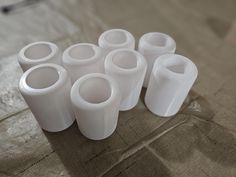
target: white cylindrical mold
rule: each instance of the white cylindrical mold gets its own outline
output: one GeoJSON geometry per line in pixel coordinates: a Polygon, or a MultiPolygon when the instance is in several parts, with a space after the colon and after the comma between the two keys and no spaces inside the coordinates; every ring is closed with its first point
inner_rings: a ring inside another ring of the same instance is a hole
{"type": "Polygon", "coordinates": [[[179,110],[184,101],[187,96],[197,77],[198,73],[197,68],[193,62],[187,58],[183,56],[175,54],[167,54],[161,56],[156,60],[151,74],[150,79],[146,93],[145,98],[145,103],[148,109],[155,114],[161,116],[166,117],[175,115],[179,110]]]}
{"type": "Polygon", "coordinates": [[[110,77],[104,74],[98,73],[92,73],[84,76],[77,80],[72,87],[71,92],[71,99],[74,109],[74,113],[75,113],[78,126],[82,134],[88,138],[94,140],[99,140],[104,139],[111,135],[114,131],[116,129],[119,111],[120,98],[120,94],[118,86],[116,82],[110,77]]]}
{"type": "Polygon", "coordinates": [[[61,54],[56,44],[49,42],[43,41],[39,41],[37,42],[31,43],[27,45],[23,48],[20,51],[18,55],[18,61],[21,67],[24,72],[30,68],[36,65],[46,63],[52,63],[61,65],[61,54]]]}
{"type": "Polygon", "coordinates": [[[98,40],[98,43],[101,48],[103,48],[105,55],[106,55],[113,50],[121,48],[125,48],[134,49],[135,47],[135,39],[133,35],[129,32],[125,30],[121,29],[111,29],[106,31],[101,34],[98,40]]]}
{"type": "Polygon", "coordinates": [[[19,83],[19,89],[26,102],[37,120],[41,128],[47,131],[52,132],[56,132],[61,131],[67,128],[74,122],[75,118],[73,114],[72,106],[70,100],[70,96],[71,82],[66,70],[62,67],[58,65],[54,64],[46,63],[48,64],[41,64],[33,67],[26,71],[22,76],[19,83]]]}
{"type": "Polygon", "coordinates": [[[117,82],[119,86],[121,93],[122,99],[121,97],[120,110],[124,111],[132,109],[138,102],[144,79],[147,67],[146,61],[145,60],[143,56],[139,53],[138,52],[131,49],[127,49],[123,48],[124,49],[117,49],[113,51],[108,54],[105,60],[105,73],[110,76],[114,78],[117,82]]]}
{"type": "Polygon", "coordinates": [[[151,72],[155,61],[158,57],[164,54],[173,53],[175,53],[176,48],[176,44],[173,38],[163,33],[155,32],[152,32],[144,34],[141,38],[140,38],[138,46],[138,50],[145,58],[147,62],[147,66],[148,64],[146,75],[144,80],[143,87],[147,87],[150,77],[151,72]]]}
{"type": "Polygon", "coordinates": [[[93,44],[87,43],[80,43],[71,46],[64,51],[62,59],[63,63],[63,65],[67,70],[71,78],[73,83],[79,78],[84,75],[86,74],[93,73],[104,73],[104,56],[102,53],[102,49],[99,47],[93,44]]]}

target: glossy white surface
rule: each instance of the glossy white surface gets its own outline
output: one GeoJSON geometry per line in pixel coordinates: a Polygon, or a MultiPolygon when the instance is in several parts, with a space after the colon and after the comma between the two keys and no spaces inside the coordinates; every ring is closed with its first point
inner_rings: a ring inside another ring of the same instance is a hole
{"type": "Polygon", "coordinates": [[[144,81],[143,87],[147,87],[150,77],[151,72],[155,61],[158,57],[164,54],[171,53],[175,53],[176,48],[176,44],[174,40],[169,36],[163,33],[155,32],[151,32],[145,34],[140,38],[138,46],[138,50],[145,58],[147,62],[147,66],[148,64],[146,75],[144,81]]]}
{"type": "Polygon", "coordinates": [[[196,79],[198,74],[197,68],[193,62],[187,58],[183,56],[175,54],[168,54],[160,56],[156,61],[153,68],[148,86],[145,97],[145,103],[148,109],[155,114],[161,116],[166,117],[175,115],[179,110],[192,86],[196,79]]]}
{"type": "Polygon", "coordinates": [[[121,29],[111,29],[102,33],[99,38],[98,41],[99,46],[104,49],[105,55],[106,55],[113,50],[121,48],[125,48],[134,49],[135,47],[135,39],[133,35],[129,32],[125,30],[121,29]]]}
{"type": "Polygon", "coordinates": [[[73,123],[75,119],[70,101],[70,96],[71,82],[67,72],[64,68],[58,65],[54,64],[46,63],[48,64],[41,64],[33,67],[26,71],[22,76],[19,83],[19,89],[26,102],[37,120],[41,128],[47,131],[52,132],[56,132],[61,131],[69,127],[73,123]]]}
{"type": "Polygon", "coordinates": [[[108,54],[105,60],[105,73],[110,76],[116,80],[119,86],[121,93],[122,97],[120,106],[120,110],[123,111],[132,109],[138,102],[146,71],[147,67],[147,64],[143,56],[139,53],[131,49],[127,49],[123,48],[124,49],[117,49],[113,51],[108,54]]]}
{"type": "Polygon", "coordinates": [[[78,43],[67,48],[63,53],[62,62],[63,60],[63,65],[67,70],[71,78],[73,84],[78,78],[86,74],[93,73],[104,73],[104,56],[102,53],[102,49],[99,47],[93,44],[87,43],[78,43]]]}
{"type": "Polygon", "coordinates": [[[71,99],[79,128],[82,134],[88,138],[94,140],[98,140],[106,138],[112,134],[115,130],[117,123],[119,111],[120,98],[120,94],[118,86],[114,79],[104,74],[98,73],[87,74],[87,75],[83,76],[74,83],[71,90],[71,99]]]}
{"type": "Polygon", "coordinates": [[[18,61],[21,67],[24,72],[30,68],[36,65],[46,63],[52,63],[56,64],[61,65],[61,55],[59,50],[56,44],[50,42],[44,41],[37,41],[39,42],[34,42],[27,45],[23,48],[22,48],[18,54],[18,61]]]}

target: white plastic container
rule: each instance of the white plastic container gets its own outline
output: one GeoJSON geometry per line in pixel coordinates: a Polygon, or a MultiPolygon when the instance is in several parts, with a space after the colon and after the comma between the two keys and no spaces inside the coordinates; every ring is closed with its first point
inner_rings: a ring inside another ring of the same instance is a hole
{"type": "Polygon", "coordinates": [[[163,33],[155,32],[149,32],[151,33],[147,33],[142,36],[139,41],[138,50],[145,58],[147,62],[147,66],[148,64],[146,75],[144,81],[143,87],[147,87],[152,69],[155,61],[158,57],[164,54],[173,53],[175,53],[176,48],[176,44],[174,40],[169,36],[163,33]]]}
{"type": "Polygon", "coordinates": [[[70,96],[71,82],[66,70],[62,67],[55,64],[41,64],[33,67],[26,71],[22,76],[19,83],[19,89],[26,102],[37,120],[41,128],[47,131],[52,132],[56,132],[61,131],[67,128],[74,122],[75,118],[73,113],[72,106],[70,100],[70,96]]]}
{"type": "Polygon", "coordinates": [[[39,41],[37,42],[31,43],[27,45],[23,48],[20,51],[18,55],[18,61],[21,67],[24,72],[30,68],[36,65],[46,63],[52,63],[56,64],[61,65],[61,54],[56,44],[49,42],[43,41],[39,41]]]}
{"type": "Polygon", "coordinates": [[[108,54],[105,60],[105,73],[110,76],[116,80],[119,86],[121,93],[122,96],[120,106],[120,110],[123,111],[129,110],[133,108],[138,102],[144,79],[147,67],[147,64],[143,56],[139,53],[138,52],[131,49],[127,49],[123,48],[124,49],[117,49],[113,51],[108,54]]]}
{"type": "Polygon", "coordinates": [[[99,47],[93,44],[87,43],[79,43],[69,47],[64,51],[62,59],[63,63],[63,65],[67,70],[71,78],[73,83],[79,78],[84,75],[86,74],[93,73],[104,73],[104,56],[102,53],[102,49],[99,47]]]}
{"type": "Polygon", "coordinates": [[[197,68],[193,62],[187,58],[183,56],[175,54],[167,54],[159,57],[155,62],[151,75],[149,84],[146,92],[145,99],[145,103],[148,109],[153,113],[160,116],[166,117],[175,115],[179,110],[184,101],[187,96],[197,77],[198,73],[197,68]]]}
{"type": "Polygon", "coordinates": [[[77,80],[72,87],[71,92],[71,99],[74,109],[78,126],[82,134],[88,138],[94,140],[99,140],[104,139],[110,136],[116,129],[119,111],[120,98],[120,94],[117,83],[110,77],[104,74],[96,73],[91,73],[93,74],[88,74],[84,76],[77,80]]]}
{"type": "Polygon", "coordinates": [[[111,29],[102,33],[99,38],[98,41],[99,46],[104,49],[104,51],[105,55],[106,55],[113,50],[121,48],[125,48],[134,49],[135,47],[135,39],[133,35],[129,32],[125,30],[121,29],[111,29]]]}

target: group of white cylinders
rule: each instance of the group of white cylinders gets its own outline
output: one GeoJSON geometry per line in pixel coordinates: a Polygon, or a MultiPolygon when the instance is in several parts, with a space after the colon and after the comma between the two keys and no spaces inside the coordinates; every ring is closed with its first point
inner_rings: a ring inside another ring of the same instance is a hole
{"type": "Polygon", "coordinates": [[[98,45],[87,43],[80,43],[70,46],[62,54],[54,43],[42,41],[32,43],[22,48],[18,55],[18,60],[20,65],[24,72],[19,83],[19,89],[26,102],[37,120],[41,128],[50,132],[56,132],[61,131],[67,128],[76,120],[81,133],[89,139],[98,140],[106,138],[112,134],[116,128],[118,119],[119,111],[126,111],[135,107],[138,102],[142,87],[146,87],[145,103],[148,109],[153,113],[159,116],[166,117],[172,116],[178,112],[194,82],[196,80],[198,72],[194,63],[186,57],[175,54],[176,44],[174,40],[166,34],[155,32],[145,34],[140,38],[137,52],[135,49],[135,40],[132,34],[125,30],[119,29],[111,29],[101,34],[98,40],[98,45]]]}

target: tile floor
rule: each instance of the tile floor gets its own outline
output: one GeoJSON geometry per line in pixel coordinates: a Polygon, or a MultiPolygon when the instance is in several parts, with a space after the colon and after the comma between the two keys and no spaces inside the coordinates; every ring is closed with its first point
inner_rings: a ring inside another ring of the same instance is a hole
{"type": "MultiPolygon", "coordinates": [[[[235,0],[134,0],[121,0],[117,1],[101,0],[45,0],[30,6],[16,9],[8,15],[0,14],[0,177],[27,177],[36,176],[54,177],[63,176],[82,177],[105,176],[150,177],[154,176],[171,177],[236,177],[236,59],[236,21],[235,0]],[[190,94],[188,100],[179,113],[173,118],[160,118],[150,113],[143,103],[144,89],[139,103],[132,111],[120,113],[119,121],[117,129],[111,137],[105,140],[96,142],[88,140],[82,136],[75,124],[67,130],[59,133],[48,133],[41,130],[20,94],[17,87],[22,71],[17,63],[16,54],[24,45],[37,40],[48,40],[54,42],[60,46],[61,50],[72,44],[80,42],[96,42],[100,32],[110,28],[123,28],[133,33],[137,40],[143,33],[151,31],[159,31],[167,33],[177,41],[177,53],[187,56],[195,62],[199,70],[199,77],[190,94]]],[[[20,0],[2,1],[0,6],[15,3],[20,0]]]]}

